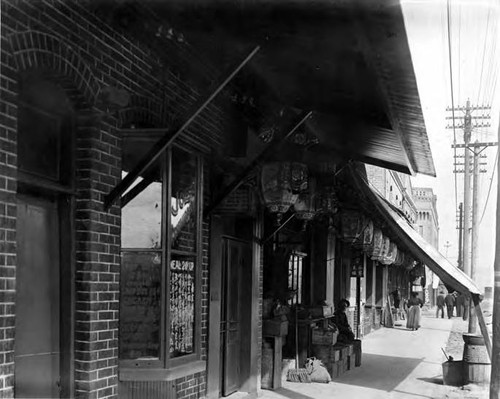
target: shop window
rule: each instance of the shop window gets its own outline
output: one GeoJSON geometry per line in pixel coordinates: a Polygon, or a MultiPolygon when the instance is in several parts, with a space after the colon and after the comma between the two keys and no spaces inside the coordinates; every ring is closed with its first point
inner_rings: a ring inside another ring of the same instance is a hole
{"type": "Polygon", "coordinates": [[[290,305],[300,303],[302,303],[302,281],[303,259],[306,255],[302,253],[296,252],[292,252],[289,259],[288,268],[288,290],[297,292],[292,298],[288,300],[290,305]]]}
{"type": "MultiPolygon", "coordinates": [[[[201,160],[197,155],[177,146],[171,149],[122,196],[122,257],[120,311],[120,360],[123,367],[144,367],[167,368],[200,358],[201,319],[201,251],[200,247],[201,217],[201,160]]],[[[123,169],[125,174],[134,166],[139,156],[147,150],[148,145],[143,141],[138,142],[128,137],[123,144],[123,169]]]]}

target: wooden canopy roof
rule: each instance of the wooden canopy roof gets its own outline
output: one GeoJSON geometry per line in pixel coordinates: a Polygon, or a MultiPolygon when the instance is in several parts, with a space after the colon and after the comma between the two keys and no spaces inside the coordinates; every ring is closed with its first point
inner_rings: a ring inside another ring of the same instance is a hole
{"type": "Polygon", "coordinates": [[[258,44],[262,48],[236,80],[244,83],[248,95],[254,97],[261,104],[272,102],[290,108],[313,111],[313,116],[306,123],[306,128],[321,140],[317,152],[331,151],[338,155],[410,174],[421,173],[434,176],[435,171],[426,131],[401,8],[398,1],[370,0],[336,1],[327,0],[303,1],[294,0],[282,1],[247,0],[235,1],[153,1],[149,5],[161,19],[167,21],[183,34],[192,47],[201,52],[214,65],[221,68],[258,44]]]}

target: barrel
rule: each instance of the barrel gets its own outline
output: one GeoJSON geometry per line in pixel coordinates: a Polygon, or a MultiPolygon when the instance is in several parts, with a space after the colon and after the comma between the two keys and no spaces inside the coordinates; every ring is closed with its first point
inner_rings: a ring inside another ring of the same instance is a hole
{"type": "Polygon", "coordinates": [[[463,334],[464,343],[463,362],[464,382],[466,383],[488,384],[490,382],[491,368],[491,364],[487,350],[482,336],[471,334],[463,334]]]}

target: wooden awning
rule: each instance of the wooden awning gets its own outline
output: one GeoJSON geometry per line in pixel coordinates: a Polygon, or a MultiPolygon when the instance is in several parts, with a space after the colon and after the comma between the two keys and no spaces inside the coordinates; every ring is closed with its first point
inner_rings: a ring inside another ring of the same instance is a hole
{"type": "Polygon", "coordinates": [[[358,188],[367,198],[386,222],[387,226],[391,231],[411,254],[415,259],[420,261],[427,266],[445,283],[459,292],[474,294],[478,295],[482,293],[473,280],[462,271],[448,261],[437,249],[426,241],[409,223],[406,219],[393,209],[393,206],[388,203],[356,170],[352,170],[352,175],[355,184],[358,188]]]}
{"type": "Polygon", "coordinates": [[[165,18],[175,29],[182,33],[193,48],[199,51],[215,65],[222,65],[243,48],[259,45],[262,49],[244,72],[241,82],[249,82],[247,94],[259,100],[263,97],[280,106],[313,111],[313,116],[307,123],[307,128],[320,139],[319,151],[329,150],[349,158],[411,174],[420,173],[435,176],[435,171],[423,117],[400,1],[374,0],[333,1],[328,0],[275,2],[266,0],[253,0],[233,2],[219,1],[202,2],[186,1],[154,2],[150,5],[160,18],[165,18]]]}

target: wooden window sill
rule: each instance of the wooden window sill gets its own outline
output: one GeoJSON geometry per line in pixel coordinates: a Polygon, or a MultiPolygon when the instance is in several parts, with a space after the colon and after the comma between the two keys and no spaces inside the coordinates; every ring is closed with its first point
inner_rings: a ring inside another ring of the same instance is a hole
{"type": "Polygon", "coordinates": [[[138,368],[126,367],[128,368],[121,367],[119,370],[119,381],[172,381],[186,376],[205,371],[206,369],[206,361],[202,360],[198,360],[178,366],[167,369],[159,368],[138,368]]]}

